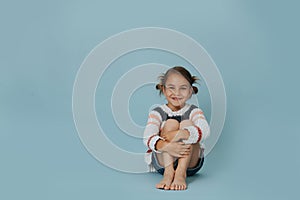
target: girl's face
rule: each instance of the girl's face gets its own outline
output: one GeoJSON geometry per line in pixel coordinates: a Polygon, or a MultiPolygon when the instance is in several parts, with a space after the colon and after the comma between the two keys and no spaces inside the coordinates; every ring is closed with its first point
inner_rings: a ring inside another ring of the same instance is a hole
{"type": "Polygon", "coordinates": [[[185,104],[187,100],[191,97],[192,93],[192,88],[189,82],[180,74],[174,73],[170,73],[172,74],[169,74],[167,79],[163,88],[163,93],[166,98],[168,102],[168,107],[172,109],[170,110],[176,111],[182,108],[185,104]]]}

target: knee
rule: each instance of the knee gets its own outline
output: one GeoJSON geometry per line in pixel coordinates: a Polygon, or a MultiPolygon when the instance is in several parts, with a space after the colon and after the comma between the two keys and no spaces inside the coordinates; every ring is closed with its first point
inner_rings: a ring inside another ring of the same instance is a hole
{"type": "Polygon", "coordinates": [[[177,120],[173,119],[170,119],[166,120],[166,121],[163,127],[162,132],[166,133],[167,132],[178,130],[179,130],[180,126],[179,122],[177,120]]]}
{"type": "Polygon", "coordinates": [[[184,120],[180,122],[179,127],[181,129],[185,128],[183,127],[193,126],[193,122],[190,120],[184,120]]]}

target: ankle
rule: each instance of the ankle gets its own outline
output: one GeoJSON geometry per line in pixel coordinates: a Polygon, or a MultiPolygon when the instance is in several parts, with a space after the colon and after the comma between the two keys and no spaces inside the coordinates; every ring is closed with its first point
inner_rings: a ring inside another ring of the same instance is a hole
{"type": "Polygon", "coordinates": [[[177,175],[186,177],[186,170],[185,169],[181,169],[177,168],[175,174],[177,175]]]}
{"type": "Polygon", "coordinates": [[[164,173],[164,175],[174,175],[175,173],[175,172],[174,168],[165,168],[164,173]]]}

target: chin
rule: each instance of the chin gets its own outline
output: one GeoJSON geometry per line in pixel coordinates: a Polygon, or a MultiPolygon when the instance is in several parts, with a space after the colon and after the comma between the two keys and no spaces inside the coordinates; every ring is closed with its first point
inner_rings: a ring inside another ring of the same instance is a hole
{"type": "Polygon", "coordinates": [[[183,107],[184,104],[174,103],[172,103],[172,106],[179,108],[183,107]]]}

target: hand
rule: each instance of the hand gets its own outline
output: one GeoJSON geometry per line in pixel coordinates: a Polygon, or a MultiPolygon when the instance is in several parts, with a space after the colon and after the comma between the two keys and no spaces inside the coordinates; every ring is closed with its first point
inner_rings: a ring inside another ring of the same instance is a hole
{"type": "Polygon", "coordinates": [[[186,144],[182,142],[166,142],[163,148],[162,147],[162,151],[166,152],[172,156],[175,157],[184,157],[188,156],[191,152],[191,145],[186,144]]]}

